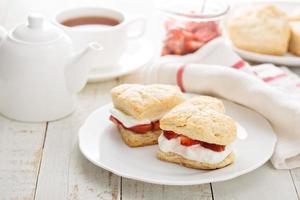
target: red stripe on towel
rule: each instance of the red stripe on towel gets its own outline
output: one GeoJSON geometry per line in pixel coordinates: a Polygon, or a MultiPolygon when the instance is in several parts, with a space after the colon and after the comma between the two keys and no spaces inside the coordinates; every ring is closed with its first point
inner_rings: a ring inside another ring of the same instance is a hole
{"type": "Polygon", "coordinates": [[[298,83],[297,82],[296,87],[299,87],[300,89],[300,83],[298,83]]]}
{"type": "Polygon", "coordinates": [[[287,76],[287,74],[286,73],[282,73],[280,74],[279,74],[275,76],[267,77],[263,78],[263,81],[268,82],[281,78],[287,76]]]}
{"type": "Polygon", "coordinates": [[[237,62],[233,65],[232,66],[233,68],[238,69],[242,68],[245,64],[245,61],[243,60],[241,60],[237,62]]]}
{"type": "Polygon", "coordinates": [[[179,88],[180,88],[182,92],[186,92],[184,87],[183,84],[183,73],[186,66],[187,65],[183,65],[181,66],[180,66],[177,72],[176,78],[177,80],[177,84],[179,88]]]}

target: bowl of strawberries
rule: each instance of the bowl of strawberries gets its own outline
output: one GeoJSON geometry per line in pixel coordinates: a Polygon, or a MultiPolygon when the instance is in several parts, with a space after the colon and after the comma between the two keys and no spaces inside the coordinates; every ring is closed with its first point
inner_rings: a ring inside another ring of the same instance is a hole
{"type": "Polygon", "coordinates": [[[229,5],[215,0],[205,1],[207,0],[197,1],[178,1],[164,1],[157,5],[160,15],[159,19],[161,28],[160,28],[162,36],[160,40],[161,44],[161,56],[172,55],[184,55],[193,53],[212,40],[221,36],[221,19],[229,12],[229,5]]]}

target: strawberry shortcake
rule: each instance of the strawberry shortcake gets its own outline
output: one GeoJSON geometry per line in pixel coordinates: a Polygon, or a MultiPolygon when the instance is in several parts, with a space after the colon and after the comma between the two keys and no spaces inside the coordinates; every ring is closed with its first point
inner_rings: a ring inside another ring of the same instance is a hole
{"type": "Polygon", "coordinates": [[[215,169],[224,167],[234,162],[233,144],[236,138],[237,130],[235,121],[230,117],[224,114],[224,106],[221,100],[212,97],[204,96],[200,96],[191,99],[175,107],[160,120],[160,128],[164,131],[158,139],[159,149],[157,156],[160,160],[180,164],[187,167],[199,169],[215,169]]]}
{"type": "Polygon", "coordinates": [[[160,84],[147,85],[131,84],[125,84],[114,87],[111,91],[113,106],[110,110],[111,113],[110,120],[117,125],[118,128],[123,140],[128,146],[135,147],[156,144],[159,136],[162,132],[159,125],[159,121],[163,115],[167,113],[171,109],[184,101],[183,95],[178,87],[176,86],[160,84]]]}

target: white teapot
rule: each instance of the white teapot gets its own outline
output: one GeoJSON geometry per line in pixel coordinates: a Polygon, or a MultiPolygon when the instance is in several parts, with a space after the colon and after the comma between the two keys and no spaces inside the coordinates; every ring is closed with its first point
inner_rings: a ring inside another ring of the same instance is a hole
{"type": "Polygon", "coordinates": [[[76,94],[84,87],[90,67],[96,55],[101,53],[102,47],[97,43],[91,43],[84,49],[80,52],[74,54],[71,40],[66,34],[55,26],[45,21],[42,15],[33,13],[28,16],[28,23],[20,25],[8,32],[3,28],[0,27],[0,113],[8,117],[16,120],[32,122],[38,122],[55,120],[63,117],[71,113],[75,107],[76,94]]]}

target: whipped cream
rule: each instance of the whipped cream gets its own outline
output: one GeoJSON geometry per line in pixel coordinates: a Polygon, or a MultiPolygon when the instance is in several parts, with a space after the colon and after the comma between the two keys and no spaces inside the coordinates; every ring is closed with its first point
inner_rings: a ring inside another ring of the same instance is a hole
{"type": "Polygon", "coordinates": [[[225,150],[221,152],[212,151],[212,150],[203,147],[199,144],[194,145],[190,146],[185,146],[180,144],[180,138],[175,138],[168,140],[162,133],[158,139],[158,142],[160,150],[164,152],[170,152],[178,154],[190,160],[194,160],[194,161],[207,163],[211,164],[215,164],[220,162],[224,160],[233,150],[233,144],[226,145],[225,150]]]}
{"type": "Polygon", "coordinates": [[[158,120],[162,118],[161,117],[165,114],[164,113],[156,117],[149,119],[144,119],[140,120],[136,119],[131,116],[127,115],[121,111],[115,108],[110,108],[110,112],[112,116],[119,120],[126,128],[128,128],[139,125],[148,124],[152,124],[150,123],[158,120]]]}

